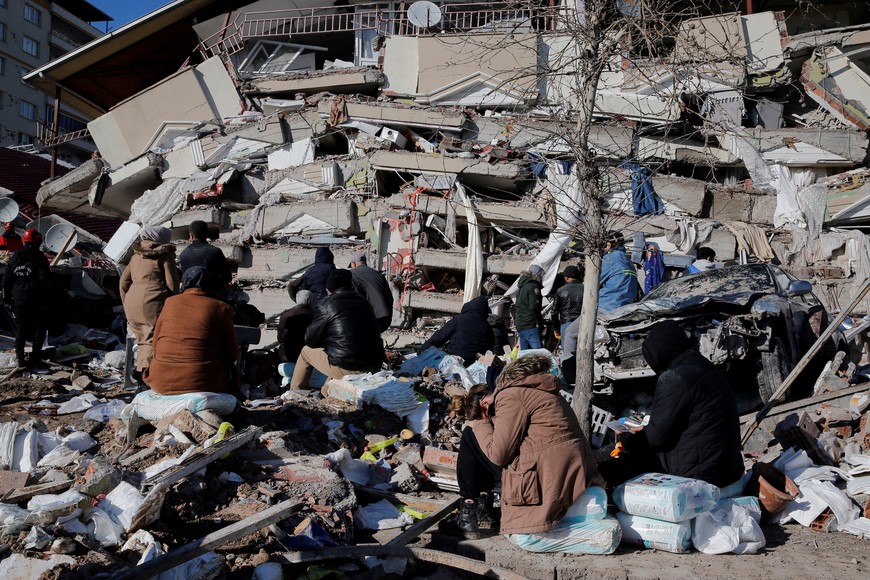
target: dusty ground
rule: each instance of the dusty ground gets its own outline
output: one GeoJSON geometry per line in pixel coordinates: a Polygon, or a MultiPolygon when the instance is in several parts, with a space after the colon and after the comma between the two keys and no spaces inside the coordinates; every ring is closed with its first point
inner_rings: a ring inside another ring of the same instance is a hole
{"type": "MultiPolygon", "coordinates": [[[[622,547],[612,556],[537,555],[522,552],[500,537],[460,542],[437,533],[423,535],[414,545],[455,553],[513,570],[530,578],[565,579],[596,578],[631,579],[736,578],[868,578],[869,541],[841,533],[821,534],[794,524],[784,527],[766,526],[767,547],[761,554],[746,556],[712,556],[696,553],[684,555],[622,547]]],[[[174,546],[200,537],[263,507],[255,482],[262,482],[281,490],[283,485],[272,478],[269,472],[255,469],[237,457],[231,457],[217,465],[206,479],[208,501],[202,501],[202,487],[184,485],[170,494],[160,521],[151,530],[160,539],[174,546]],[[218,484],[215,476],[225,470],[241,473],[249,484],[218,484]]],[[[329,451],[321,418],[337,412],[366,432],[395,433],[402,426],[393,416],[372,409],[353,411],[334,401],[316,402],[280,409],[259,409],[251,412],[246,419],[268,430],[286,430],[285,447],[290,450],[318,453],[329,451]]],[[[114,437],[118,425],[85,421],[80,414],[62,416],[30,415],[27,405],[45,398],[59,403],[72,395],[44,377],[19,377],[0,385],[0,420],[41,419],[51,431],[67,424],[90,433],[100,444],[103,452],[116,457],[124,451],[125,445],[114,437]]],[[[229,563],[228,579],[249,579],[255,565],[285,550],[270,533],[264,530],[219,549],[229,563]]],[[[422,563],[410,566],[403,577],[445,580],[471,577],[466,573],[422,563]]],[[[92,561],[78,553],[82,565],[61,575],[59,569],[51,578],[86,578],[110,562],[94,553],[92,561]]],[[[357,542],[386,542],[398,532],[387,531],[365,536],[357,531],[357,542]]],[[[284,567],[285,577],[296,577],[305,573],[307,566],[284,567]]],[[[151,433],[146,428],[132,450],[149,445],[151,433]]],[[[120,388],[107,391],[91,390],[98,395],[118,396],[120,388]]],[[[362,442],[349,440],[344,443],[359,453],[362,442]]],[[[162,453],[143,461],[141,468],[158,460],[162,453]]],[[[322,563],[325,568],[337,568],[342,562],[322,563]]]]}

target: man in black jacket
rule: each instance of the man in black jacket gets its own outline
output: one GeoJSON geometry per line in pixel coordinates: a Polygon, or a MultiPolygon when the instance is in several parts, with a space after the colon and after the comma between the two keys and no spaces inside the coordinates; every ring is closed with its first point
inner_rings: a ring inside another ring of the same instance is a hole
{"type": "Polygon", "coordinates": [[[307,389],[312,372],[314,368],[331,378],[340,378],[346,375],[378,371],[383,363],[385,354],[376,319],[367,301],[353,290],[351,273],[347,270],[339,269],[329,274],[326,283],[327,297],[315,307],[313,319],[307,330],[305,344],[296,364],[290,385],[293,390],[307,389]]]}
{"type": "Polygon", "coordinates": [[[486,296],[480,296],[463,305],[460,314],[452,318],[441,328],[437,331],[417,350],[418,354],[433,346],[440,349],[446,344],[446,352],[451,355],[462,357],[466,366],[473,364],[477,359],[477,354],[485,354],[488,350],[492,350],[494,342],[493,330],[488,320],[490,310],[486,296]]]}
{"type": "Polygon", "coordinates": [[[380,272],[368,266],[365,252],[359,251],[353,254],[350,265],[354,289],[368,301],[377,319],[380,331],[382,332],[389,328],[392,320],[393,308],[393,295],[386,277],[380,272]]]}
{"type": "Polygon", "coordinates": [[[562,273],[566,283],[556,291],[554,310],[558,317],[558,321],[563,350],[565,349],[565,336],[567,327],[575,320],[579,317],[582,309],[584,287],[581,282],[582,278],[582,270],[574,265],[568,265],[562,273]]]}
{"type": "Polygon", "coordinates": [[[232,279],[232,274],[230,266],[222,251],[218,248],[208,243],[207,239],[208,227],[203,220],[193,220],[189,226],[190,238],[190,244],[181,253],[178,259],[183,273],[193,266],[202,266],[208,271],[209,277],[217,287],[208,289],[210,293],[214,292],[223,295],[226,287],[232,279]]]}
{"type": "Polygon", "coordinates": [[[19,367],[38,368],[41,363],[41,351],[46,335],[47,288],[50,274],[50,264],[40,249],[43,236],[36,230],[30,229],[25,231],[23,238],[23,247],[16,252],[8,263],[3,281],[4,300],[6,304],[12,304],[18,328],[16,333],[15,348],[19,367]],[[33,336],[33,347],[29,365],[25,358],[25,344],[29,336],[33,336]]]}
{"type": "MultiPolygon", "coordinates": [[[[658,375],[649,424],[626,440],[627,462],[635,465],[647,463],[649,451],[656,453],[664,473],[703,480],[720,487],[726,487],[736,482],[745,473],[740,448],[739,416],[735,399],[727,379],[718,368],[696,351],[689,339],[676,322],[667,320],[654,326],[643,343],[643,355],[649,365],[658,375]]],[[[620,478],[624,480],[643,472],[652,470],[649,465],[641,465],[632,472],[621,469],[620,478]]],[[[609,476],[608,461],[601,464],[601,473],[612,484],[620,483],[609,476]]]]}

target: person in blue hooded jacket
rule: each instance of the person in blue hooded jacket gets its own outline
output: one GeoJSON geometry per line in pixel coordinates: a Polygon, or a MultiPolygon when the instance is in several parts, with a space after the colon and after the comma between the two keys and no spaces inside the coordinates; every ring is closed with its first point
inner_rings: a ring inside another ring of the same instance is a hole
{"type": "Polygon", "coordinates": [[[639,291],[639,284],[637,276],[637,271],[626,251],[622,234],[618,232],[608,232],[608,239],[606,252],[602,259],[601,271],[599,279],[599,312],[607,312],[633,302],[637,299],[639,291]]]}
{"type": "Polygon", "coordinates": [[[300,289],[311,291],[311,304],[314,306],[327,295],[326,286],[326,282],[331,272],[335,271],[334,256],[330,249],[325,247],[321,247],[316,250],[314,264],[309,267],[303,275],[300,289]]]}

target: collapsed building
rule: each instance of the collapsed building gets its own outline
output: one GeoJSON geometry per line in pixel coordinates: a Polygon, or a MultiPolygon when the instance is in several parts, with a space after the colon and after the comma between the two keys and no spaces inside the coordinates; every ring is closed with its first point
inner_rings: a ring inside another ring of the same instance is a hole
{"type": "MultiPolygon", "coordinates": [[[[454,314],[479,291],[499,297],[550,240],[548,288],[561,264],[579,257],[583,244],[575,243],[578,185],[571,169],[571,112],[582,105],[570,80],[578,42],[569,25],[577,16],[575,3],[419,3],[411,8],[397,2],[231,2],[178,0],[28,75],[27,80],[96,116],[87,128],[103,156],[41,187],[40,208],[127,220],[105,249],[110,257],[123,264],[139,225],[169,224],[182,241],[192,220],[202,219],[220,231],[215,242],[238,268],[237,277],[255,306],[271,317],[291,305],[286,288],[312,263],[316,246],[331,246],[341,266],[355,249],[367,248],[370,264],[389,275],[398,298],[394,327],[425,314],[454,314]]],[[[870,28],[858,15],[842,16],[851,26],[813,31],[800,15],[766,12],[709,15],[685,20],[674,30],[672,59],[614,58],[600,78],[588,145],[603,168],[606,222],[642,248],[645,240],[659,243],[667,268],[683,269],[701,245],[713,248],[719,261],[778,259],[796,277],[812,279],[820,299],[833,310],[870,271],[870,247],[862,230],[870,221],[868,153],[867,52],[870,28]],[[662,203],[658,212],[633,204],[633,189],[651,186],[662,203]]]]}

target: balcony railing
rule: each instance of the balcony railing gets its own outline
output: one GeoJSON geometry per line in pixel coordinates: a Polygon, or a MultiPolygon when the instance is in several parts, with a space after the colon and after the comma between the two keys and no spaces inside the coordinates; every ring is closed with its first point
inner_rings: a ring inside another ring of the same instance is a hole
{"type": "MultiPolygon", "coordinates": [[[[232,55],[244,48],[246,40],[254,38],[289,38],[300,35],[309,35],[333,32],[350,32],[364,30],[376,30],[381,35],[416,33],[419,29],[408,20],[406,11],[376,9],[352,13],[338,12],[336,6],[246,13],[224,28],[202,41],[199,48],[203,58],[232,55]]],[[[571,6],[544,7],[527,9],[513,8],[483,8],[471,9],[466,5],[443,5],[441,19],[437,26],[438,30],[449,32],[462,32],[490,27],[494,30],[504,30],[519,26],[523,22],[529,22],[537,29],[554,30],[558,20],[574,13],[571,6]],[[503,23],[496,29],[497,23],[503,23]]]]}
{"type": "Polygon", "coordinates": [[[76,131],[64,131],[63,129],[55,136],[53,132],[53,125],[37,122],[37,140],[41,142],[43,146],[48,148],[81,139],[91,137],[88,128],[81,129],[76,131]]]}

